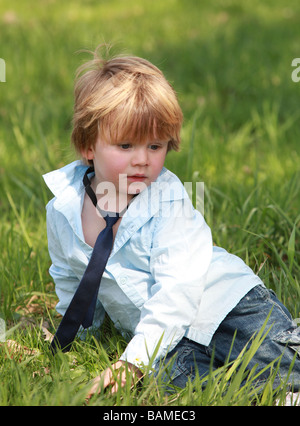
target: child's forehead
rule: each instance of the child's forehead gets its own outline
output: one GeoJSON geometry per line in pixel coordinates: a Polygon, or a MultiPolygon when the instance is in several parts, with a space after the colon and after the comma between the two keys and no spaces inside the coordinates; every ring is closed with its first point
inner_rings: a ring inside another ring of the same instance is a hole
{"type": "Polygon", "coordinates": [[[166,136],[161,138],[151,134],[149,135],[138,136],[126,135],[119,135],[118,137],[114,137],[112,134],[109,138],[105,138],[105,142],[109,144],[129,144],[134,146],[150,144],[161,144],[169,142],[170,138],[166,136]]]}
{"type": "Polygon", "coordinates": [[[122,123],[118,123],[118,120],[116,119],[113,124],[111,122],[104,126],[100,126],[99,135],[108,143],[114,144],[117,143],[129,143],[133,145],[140,145],[150,143],[159,143],[168,142],[171,138],[169,131],[166,127],[162,128],[156,124],[155,120],[152,121],[152,126],[150,123],[150,117],[149,122],[147,126],[143,125],[139,122],[132,121],[131,126],[122,126],[122,123]]]}
{"type": "Polygon", "coordinates": [[[152,144],[161,144],[168,143],[169,141],[169,139],[163,139],[163,140],[155,138],[147,138],[142,140],[140,139],[136,140],[138,139],[133,140],[129,139],[124,138],[126,139],[118,140],[112,140],[108,142],[111,144],[129,144],[134,146],[152,144]]]}

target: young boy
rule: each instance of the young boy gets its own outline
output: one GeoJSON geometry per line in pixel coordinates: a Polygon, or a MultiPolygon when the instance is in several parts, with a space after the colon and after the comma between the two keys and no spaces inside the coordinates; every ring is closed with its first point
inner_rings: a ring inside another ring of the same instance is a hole
{"type": "MultiPolygon", "coordinates": [[[[44,176],[46,183],[55,196],[47,206],[47,225],[49,248],[52,264],[50,270],[59,300],[56,310],[64,316],[88,264],[98,235],[106,226],[104,218],[107,211],[120,213],[120,217],[113,226],[114,244],[102,277],[92,327],[99,330],[106,311],[117,328],[128,341],[128,346],[113,369],[125,366],[139,377],[141,366],[147,365],[160,339],[160,345],[152,365],[157,368],[160,360],[177,355],[171,374],[174,385],[183,387],[189,378],[195,376],[195,360],[200,377],[208,373],[214,349],[213,369],[225,363],[236,331],[230,359],[235,359],[246,344],[261,327],[271,310],[267,327],[271,329],[249,365],[250,370],[256,363],[260,371],[281,355],[280,377],[286,377],[296,352],[300,353],[300,329],[293,323],[290,313],[242,260],[213,245],[210,229],[199,212],[194,209],[179,179],[163,166],[168,150],[179,150],[182,115],[175,93],[160,70],[146,60],[136,57],[117,57],[103,61],[96,52],[93,60],[80,69],[75,88],[75,105],[72,142],[84,161],[77,161],[44,176]],[[86,192],[85,185],[92,189],[86,192]]],[[[95,380],[91,393],[95,392],[98,383],[117,386],[110,368],[95,380]]],[[[296,390],[300,385],[300,360],[297,355],[290,381],[296,390]]],[[[266,380],[270,371],[264,371],[259,379],[266,380]]],[[[125,380],[124,368],[121,379],[125,380]]]]}

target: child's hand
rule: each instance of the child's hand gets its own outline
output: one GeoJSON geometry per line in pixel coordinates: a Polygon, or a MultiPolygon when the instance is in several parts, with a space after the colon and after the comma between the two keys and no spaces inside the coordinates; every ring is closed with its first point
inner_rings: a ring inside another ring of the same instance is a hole
{"type": "Polygon", "coordinates": [[[95,378],[92,382],[92,386],[87,396],[87,399],[90,399],[92,395],[96,393],[100,393],[102,387],[104,389],[112,384],[111,394],[117,392],[119,384],[123,387],[126,382],[126,377],[129,373],[132,380],[137,379],[141,379],[142,375],[141,371],[137,367],[130,363],[122,361],[118,361],[109,368],[103,371],[103,373],[95,378]],[[128,370],[126,373],[126,365],[128,370]],[[119,370],[117,374],[115,370],[119,370]]]}

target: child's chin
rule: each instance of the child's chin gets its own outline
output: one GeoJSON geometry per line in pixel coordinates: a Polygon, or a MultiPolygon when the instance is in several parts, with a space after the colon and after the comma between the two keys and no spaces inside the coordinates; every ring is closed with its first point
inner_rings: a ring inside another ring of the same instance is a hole
{"type": "Polygon", "coordinates": [[[131,195],[136,195],[138,194],[147,188],[148,184],[147,186],[145,182],[133,182],[129,185],[128,190],[128,194],[131,195]]]}

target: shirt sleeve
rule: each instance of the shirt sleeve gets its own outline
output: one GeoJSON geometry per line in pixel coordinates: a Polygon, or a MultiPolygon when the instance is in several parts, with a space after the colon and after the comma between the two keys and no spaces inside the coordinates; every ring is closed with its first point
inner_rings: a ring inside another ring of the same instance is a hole
{"type": "Polygon", "coordinates": [[[134,336],[120,358],[138,366],[153,364],[176,346],[196,319],[205,285],[207,272],[212,256],[212,239],[210,229],[199,212],[195,210],[189,200],[180,200],[169,204],[168,211],[164,211],[161,217],[157,220],[157,224],[154,234],[150,260],[150,267],[154,282],[149,292],[149,298],[144,304],[141,310],[140,320],[135,330],[134,336]]]}

